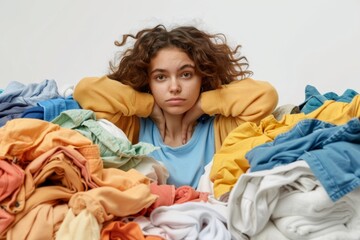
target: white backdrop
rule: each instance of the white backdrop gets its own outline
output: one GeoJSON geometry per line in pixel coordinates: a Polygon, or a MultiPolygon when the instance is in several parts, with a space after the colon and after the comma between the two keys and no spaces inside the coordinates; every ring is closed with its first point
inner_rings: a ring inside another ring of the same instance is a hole
{"type": "Polygon", "coordinates": [[[251,69],[254,73],[253,78],[269,81],[277,88],[280,96],[280,104],[300,104],[304,99],[304,89],[307,84],[313,85],[322,93],[331,91],[342,94],[348,87],[360,92],[360,0],[354,0],[232,0],[97,0],[0,0],[0,88],[4,88],[10,81],[19,81],[25,83],[39,82],[49,78],[57,81],[60,89],[74,84],[84,76],[99,76],[108,73],[108,62],[113,59],[118,50],[112,43],[126,33],[134,33],[143,28],[162,23],[168,26],[186,24],[191,24],[213,33],[221,32],[227,35],[231,45],[242,44],[242,52],[249,60],[251,69]]]}

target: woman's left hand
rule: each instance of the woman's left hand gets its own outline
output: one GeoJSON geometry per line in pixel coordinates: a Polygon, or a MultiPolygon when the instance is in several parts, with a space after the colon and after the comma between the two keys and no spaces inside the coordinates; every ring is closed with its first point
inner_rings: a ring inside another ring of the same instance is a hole
{"type": "Polygon", "coordinates": [[[193,107],[186,112],[182,120],[182,144],[186,144],[188,142],[192,135],[194,127],[195,127],[197,119],[204,114],[204,113],[201,107],[200,96],[198,100],[193,107]]]}

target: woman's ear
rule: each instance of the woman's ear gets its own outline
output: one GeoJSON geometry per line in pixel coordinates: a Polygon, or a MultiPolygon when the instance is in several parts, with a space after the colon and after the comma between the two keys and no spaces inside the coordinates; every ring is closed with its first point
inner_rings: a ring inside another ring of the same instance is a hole
{"type": "Polygon", "coordinates": [[[145,86],[144,86],[142,91],[146,93],[147,93],[151,94],[151,90],[149,86],[149,85],[145,86]]]}

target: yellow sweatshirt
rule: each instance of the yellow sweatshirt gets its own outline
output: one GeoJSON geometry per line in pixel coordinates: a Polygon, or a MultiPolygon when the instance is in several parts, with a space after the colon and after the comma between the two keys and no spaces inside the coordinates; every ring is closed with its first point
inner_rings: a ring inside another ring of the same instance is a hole
{"type": "MultiPolygon", "coordinates": [[[[250,121],[257,123],[272,112],[275,108],[278,102],[278,95],[274,87],[267,82],[247,78],[223,86],[219,89],[208,91],[201,93],[201,106],[203,111],[209,115],[216,115],[214,125],[216,150],[220,149],[222,143],[226,137],[231,131],[242,123],[250,121]]],[[[73,96],[83,109],[88,109],[94,111],[98,119],[104,118],[112,122],[121,129],[122,129],[132,143],[137,143],[139,138],[139,132],[140,124],[139,117],[147,117],[151,114],[155,100],[151,94],[135,91],[134,89],[115,80],[110,79],[106,76],[101,77],[91,77],[85,78],[79,81],[75,88],[73,96]]]]}

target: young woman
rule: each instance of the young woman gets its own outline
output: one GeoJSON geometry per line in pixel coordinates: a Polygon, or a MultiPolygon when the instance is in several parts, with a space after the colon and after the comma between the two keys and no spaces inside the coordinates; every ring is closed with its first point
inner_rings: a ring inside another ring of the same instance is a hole
{"type": "Polygon", "coordinates": [[[196,187],[206,165],[211,161],[215,152],[221,145],[228,133],[245,121],[258,122],[274,110],[278,101],[278,96],[276,91],[269,83],[248,78],[253,73],[247,69],[248,65],[245,57],[239,54],[239,45],[233,50],[227,45],[225,36],[221,34],[209,34],[191,26],[183,26],[168,30],[162,24],[153,28],[141,30],[135,35],[128,34],[123,36],[122,42],[114,43],[123,48],[131,38],[136,42],[123,52],[118,65],[111,64],[111,72],[108,76],[83,78],[74,89],[74,99],[79,102],[82,108],[94,111],[98,119],[103,118],[111,121],[125,132],[132,143],[136,143],[140,141],[150,143],[161,148],[151,153],[151,157],[164,163],[170,174],[168,183],[176,186],[187,185],[196,187]]]}

